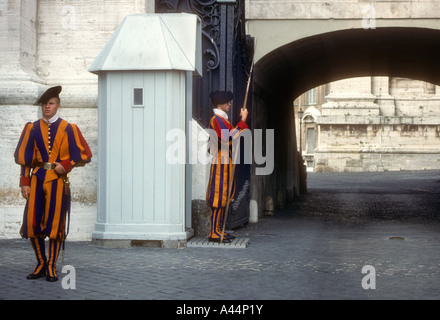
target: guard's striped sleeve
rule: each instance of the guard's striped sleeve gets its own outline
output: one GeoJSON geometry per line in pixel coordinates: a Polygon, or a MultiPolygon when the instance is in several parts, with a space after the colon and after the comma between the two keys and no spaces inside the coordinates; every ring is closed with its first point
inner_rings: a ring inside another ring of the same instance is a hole
{"type": "Polygon", "coordinates": [[[68,174],[74,167],[78,166],[82,166],[91,161],[92,153],[88,144],[84,138],[79,128],[74,124],[69,124],[66,128],[68,144],[69,148],[69,159],[61,159],[61,163],[68,174]]]}
{"type": "Polygon", "coordinates": [[[19,186],[30,186],[30,174],[32,162],[34,158],[34,137],[33,124],[29,121],[25,126],[23,130],[15,150],[14,155],[15,162],[21,166],[20,171],[20,181],[19,186]]]}

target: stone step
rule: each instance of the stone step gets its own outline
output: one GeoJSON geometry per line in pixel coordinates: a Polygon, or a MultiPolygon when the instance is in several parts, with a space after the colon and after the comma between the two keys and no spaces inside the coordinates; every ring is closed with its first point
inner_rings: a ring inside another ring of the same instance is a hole
{"type": "Polygon", "coordinates": [[[190,239],[187,243],[187,247],[194,247],[215,248],[237,249],[242,249],[247,248],[248,245],[250,240],[249,238],[237,238],[232,241],[233,242],[227,243],[223,243],[209,242],[208,238],[206,237],[201,238],[199,237],[198,237],[190,239]]]}

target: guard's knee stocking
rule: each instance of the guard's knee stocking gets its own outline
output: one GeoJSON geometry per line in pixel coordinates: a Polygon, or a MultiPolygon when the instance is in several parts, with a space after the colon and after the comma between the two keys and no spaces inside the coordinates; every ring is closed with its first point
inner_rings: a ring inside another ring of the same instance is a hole
{"type": "Polygon", "coordinates": [[[222,229],[222,225],[224,208],[212,208],[211,211],[211,226],[209,238],[221,238],[222,229]]]}
{"type": "Polygon", "coordinates": [[[37,237],[35,238],[31,238],[30,240],[36,256],[37,261],[37,265],[32,273],[36,274],[40,273],[46,266],[47,261],[45,251],[45,240],[41,237],[37,237]]]}
{"type": "Polygon", "coordinates": [[[51,277],[57,277],[56,268],[56,264],[61,246],[61,242],[62,241],[58,240],[49,239],[48,262],[47,260],[47,275],[51,277]]]}

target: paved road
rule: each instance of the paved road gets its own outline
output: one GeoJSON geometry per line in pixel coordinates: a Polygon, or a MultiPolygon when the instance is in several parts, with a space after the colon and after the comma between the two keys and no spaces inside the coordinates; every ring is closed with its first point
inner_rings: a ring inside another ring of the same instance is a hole
{"type": "Polygon", "coordinates": [[[347,299],[440,299],[440,172],[423,171],[418,172],[343,174],[308,174],[309,193],[282,210],[278,210],[274,217],[265,217],[258,222],[236,230],[236,236],[251,238],[249,246],[245,249],[192,248],[174,249],[140,248],[110,248],[95,246],[86,242],[67,242],[64,265],[59,258],[58,271],[61,280],[53,284],[42,279],[31,281],[25,278],[35,264],[28,239],[0,240],[0,299],[62,299],[99,300],[104,299],[239,300],[347,299]],[[368,265],[374,267],[375,274],[371,269],[362,274],[362,268],[368,265]],[[62,274],[63,266],[75,270],[75,278],[71,269],[62,274]],[[64,289],[63,285],[75,285],[75,289],[64,289]],[[376,287],[364,290],[362,283],[376,287]]]}

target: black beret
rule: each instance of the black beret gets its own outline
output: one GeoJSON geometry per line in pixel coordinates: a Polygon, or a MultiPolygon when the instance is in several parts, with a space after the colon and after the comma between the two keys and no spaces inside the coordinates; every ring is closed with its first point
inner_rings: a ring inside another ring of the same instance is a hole
{"type": "Polygon", "coordinates": [[[213,105],[217,105],[224,104],[232,100],[233,98],[233,93],[229,91],[215,91],[210,94],[210,97],[213,105]]]}
{"type": "Polygon", "coordinates": [[[62,89],[62,87],[60,86],[54,86],[56,87],[52,87],[45,91],[42,96],[38,99],[37,104],[40,105],[47,103],[50,99],[54,97],[59,98],[59,95],[62,89]]]}

